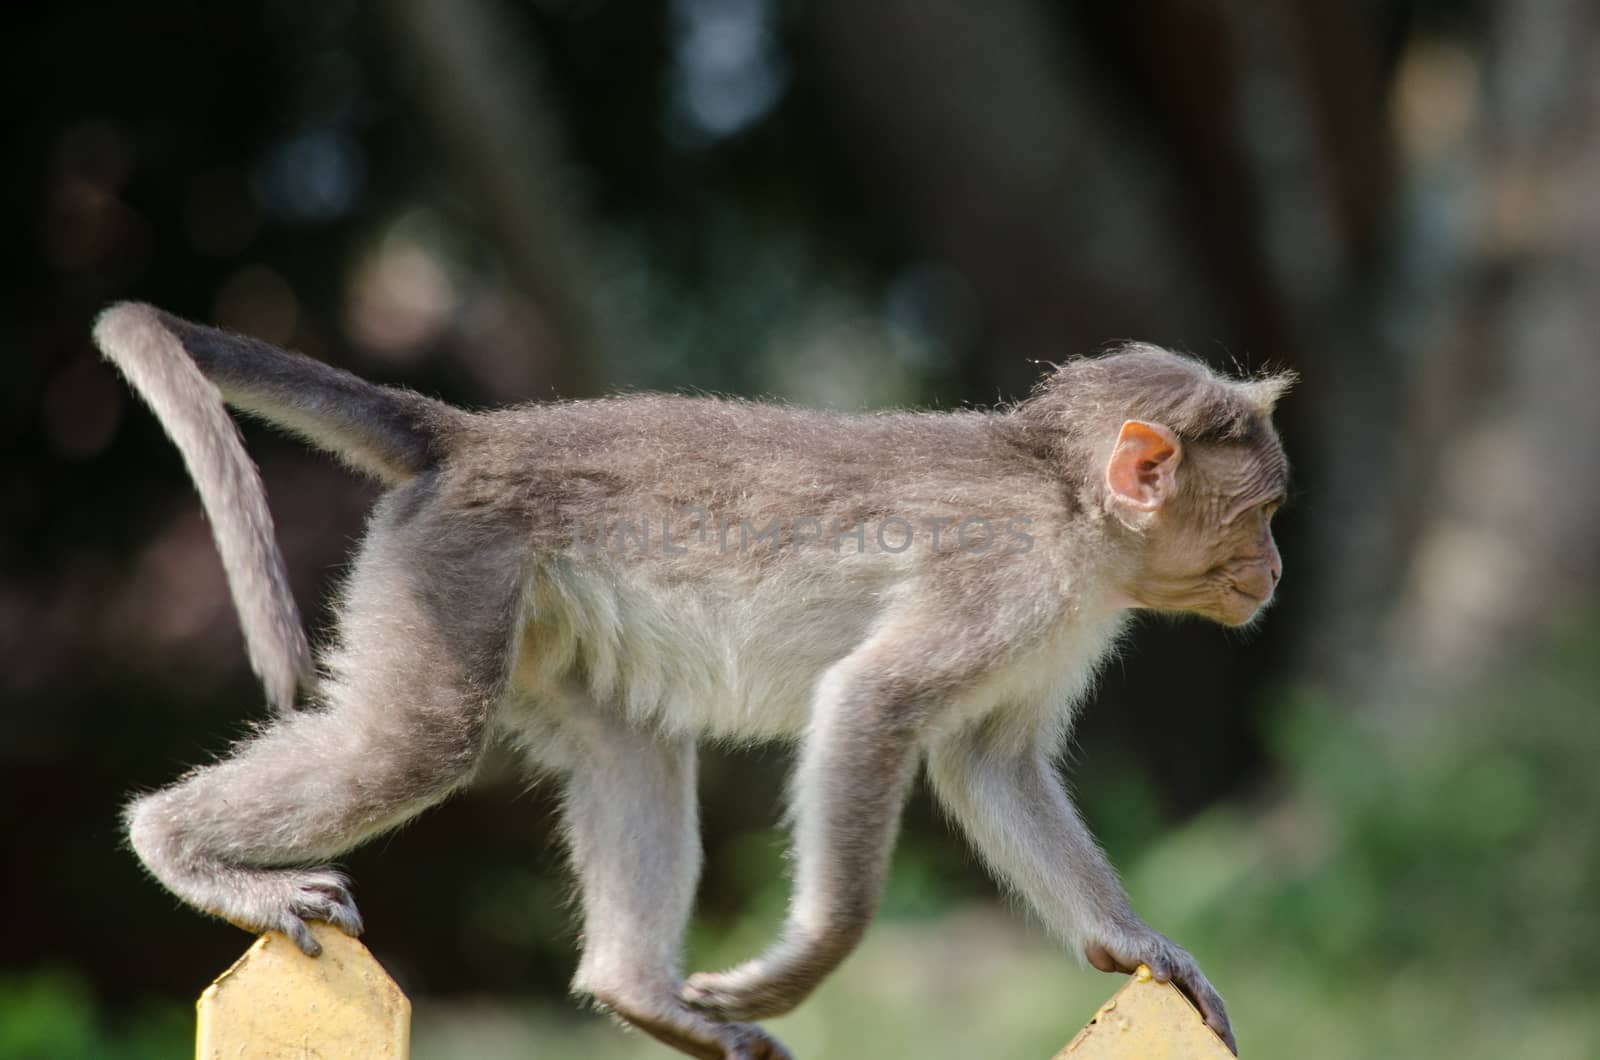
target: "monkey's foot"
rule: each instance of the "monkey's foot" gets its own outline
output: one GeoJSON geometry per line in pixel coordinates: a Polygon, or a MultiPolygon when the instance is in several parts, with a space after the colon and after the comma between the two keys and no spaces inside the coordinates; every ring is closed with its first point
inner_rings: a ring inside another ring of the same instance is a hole
{"type": "Polygon", "coordinates": [[[786,1014],[806,998],[820,981],[821,976],[812,972],[805,962],[786,962],[759,958],[720,973],[696,973],[688,978],[679,994],[683,1000],[697,1010],[722,1020],[745,1020],[769,1018],[786,1014]]]}
{"type": "Polygon", "coordinates": [[[323,921],[356,938],[363,932],[362,919],[349,890],[348,877],[330,867],[308,870],[275,870],[251,873],[238,897],[224,915],[231,922],[251,931],[278,931],[289,937],[305,954],[315,957],[321,954],[321,947],[310,931],[307,921],[323,921]]]}
{"type": "Polygon", "coordinates": [[[784,1046],[760,1027],[747,1023],[721,1022],[695,1012],[669,993],[665,997],[646,1000],[629,1000],[617,991],[598,989],[590,992],[596,1001],[615,1015],[667,1045],[689,1055],[710,1060],[794,1060],[784,1046]]]}

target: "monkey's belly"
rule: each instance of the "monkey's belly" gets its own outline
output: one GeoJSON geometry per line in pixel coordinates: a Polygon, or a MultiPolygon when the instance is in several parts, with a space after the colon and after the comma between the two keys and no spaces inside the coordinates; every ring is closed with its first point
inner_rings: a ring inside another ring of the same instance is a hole
{"type": "Polygon", "coordinates": [[[858,588],[845,595],[814,583],[798,593],[792,585],[742,586],[739,593],[725,591],[715,583],[668,588],[652,586],[599,569],[566,565],[542,570],[535,578],[515,673],[519,693],[535,702],[560,702],[578,692],[599,706],[620,710],[638,724],[701,736],[743,739],[783,738],[802,732],[809,718],[813,692],[821,674],[860,643],[876,612],[858,588]]]}

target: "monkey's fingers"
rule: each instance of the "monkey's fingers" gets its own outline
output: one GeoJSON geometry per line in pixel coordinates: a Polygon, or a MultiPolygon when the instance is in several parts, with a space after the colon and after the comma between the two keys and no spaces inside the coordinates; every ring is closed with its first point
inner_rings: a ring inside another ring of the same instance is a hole
{"type": "Polygon", "coordinates": [[[1133,974],[1139,962],[1128,963],[1120,960],[1102,945],[1092,944],[1085,948],[1086,957],[1091,965],[1099,971],[1113,974],[1120,973],[1133,974]]]}
{"type": "Polygon", "coordinates": [[[1221,997],[1197,969],[1192,971],[1173,976],[1171,980],[1201,1013],[1206,1023],[1219,1037],[1234,1055],[1238,1055],[1237,1043],[1221,997]]]}

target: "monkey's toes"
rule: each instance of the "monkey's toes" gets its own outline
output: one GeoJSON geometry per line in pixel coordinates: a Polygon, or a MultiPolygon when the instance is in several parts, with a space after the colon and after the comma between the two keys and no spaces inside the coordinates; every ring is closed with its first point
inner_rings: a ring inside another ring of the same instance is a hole
{"type": "Polygon", "coordinates": [[[680,997],[687,1004],[699,1011],[723,1021],[747,1021],[781,1015],[791,1010],[805,993],[783,989],[783,983],[768,980],[767,976],[736,969],[720,973],[697,973],[689,977],[681,988],[680,997]]]}
{"type": "Polygon", "coordinates": [[[705,972],[692,974],[681,987],[680,996],[682,1000],[696,1010],[723,1021],[742,1020],[748,1018],[740,1009],[740,999],[737,993],[729,988],[726,974],[705,972]]]}
{"type": "Polygon", "coordinates": [[[723,1033],[719,1036],[723,1053],[722,1060],[793,1060],[793,1056],[784,1045],[761,1028],[752,1024],[727,1024],[722,1029],[723,1033]]]}
{"type": "Polygon", "coordinates": [[[335,870],[324,869],[297,873],[293,892],[279,927],[306,954],[314,957],[321,954],[321,946],[312,935],[307,921],[321,921],[329,923],[352,937],[358,937],[364,929],[363,921],[350,892],[347,878],[335,870]]]}

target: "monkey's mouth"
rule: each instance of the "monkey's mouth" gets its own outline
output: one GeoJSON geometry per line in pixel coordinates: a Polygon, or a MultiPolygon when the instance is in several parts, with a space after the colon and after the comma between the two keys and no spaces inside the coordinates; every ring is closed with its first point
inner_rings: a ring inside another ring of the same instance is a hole
{"type": "Polygon", "coordinates": [[[1275,581],[1266,570],[1252,565],[1226,572],[1221,581],[1231,593],[1249,600],[1256,606],[1263,606],[1272,599],[1276,588],[1275,581]]]}
{"type": "Polygon", "coordinates": [[[1258,615],[1270,600],[1272,595],[1269,591],[1265,596],[1260,596],[1230,584],[1228,588],[1228,598],[1223,607],[1225,613],[1222,619],[1226,624],[1237,626],[1246,625],[1258,615]]]}

